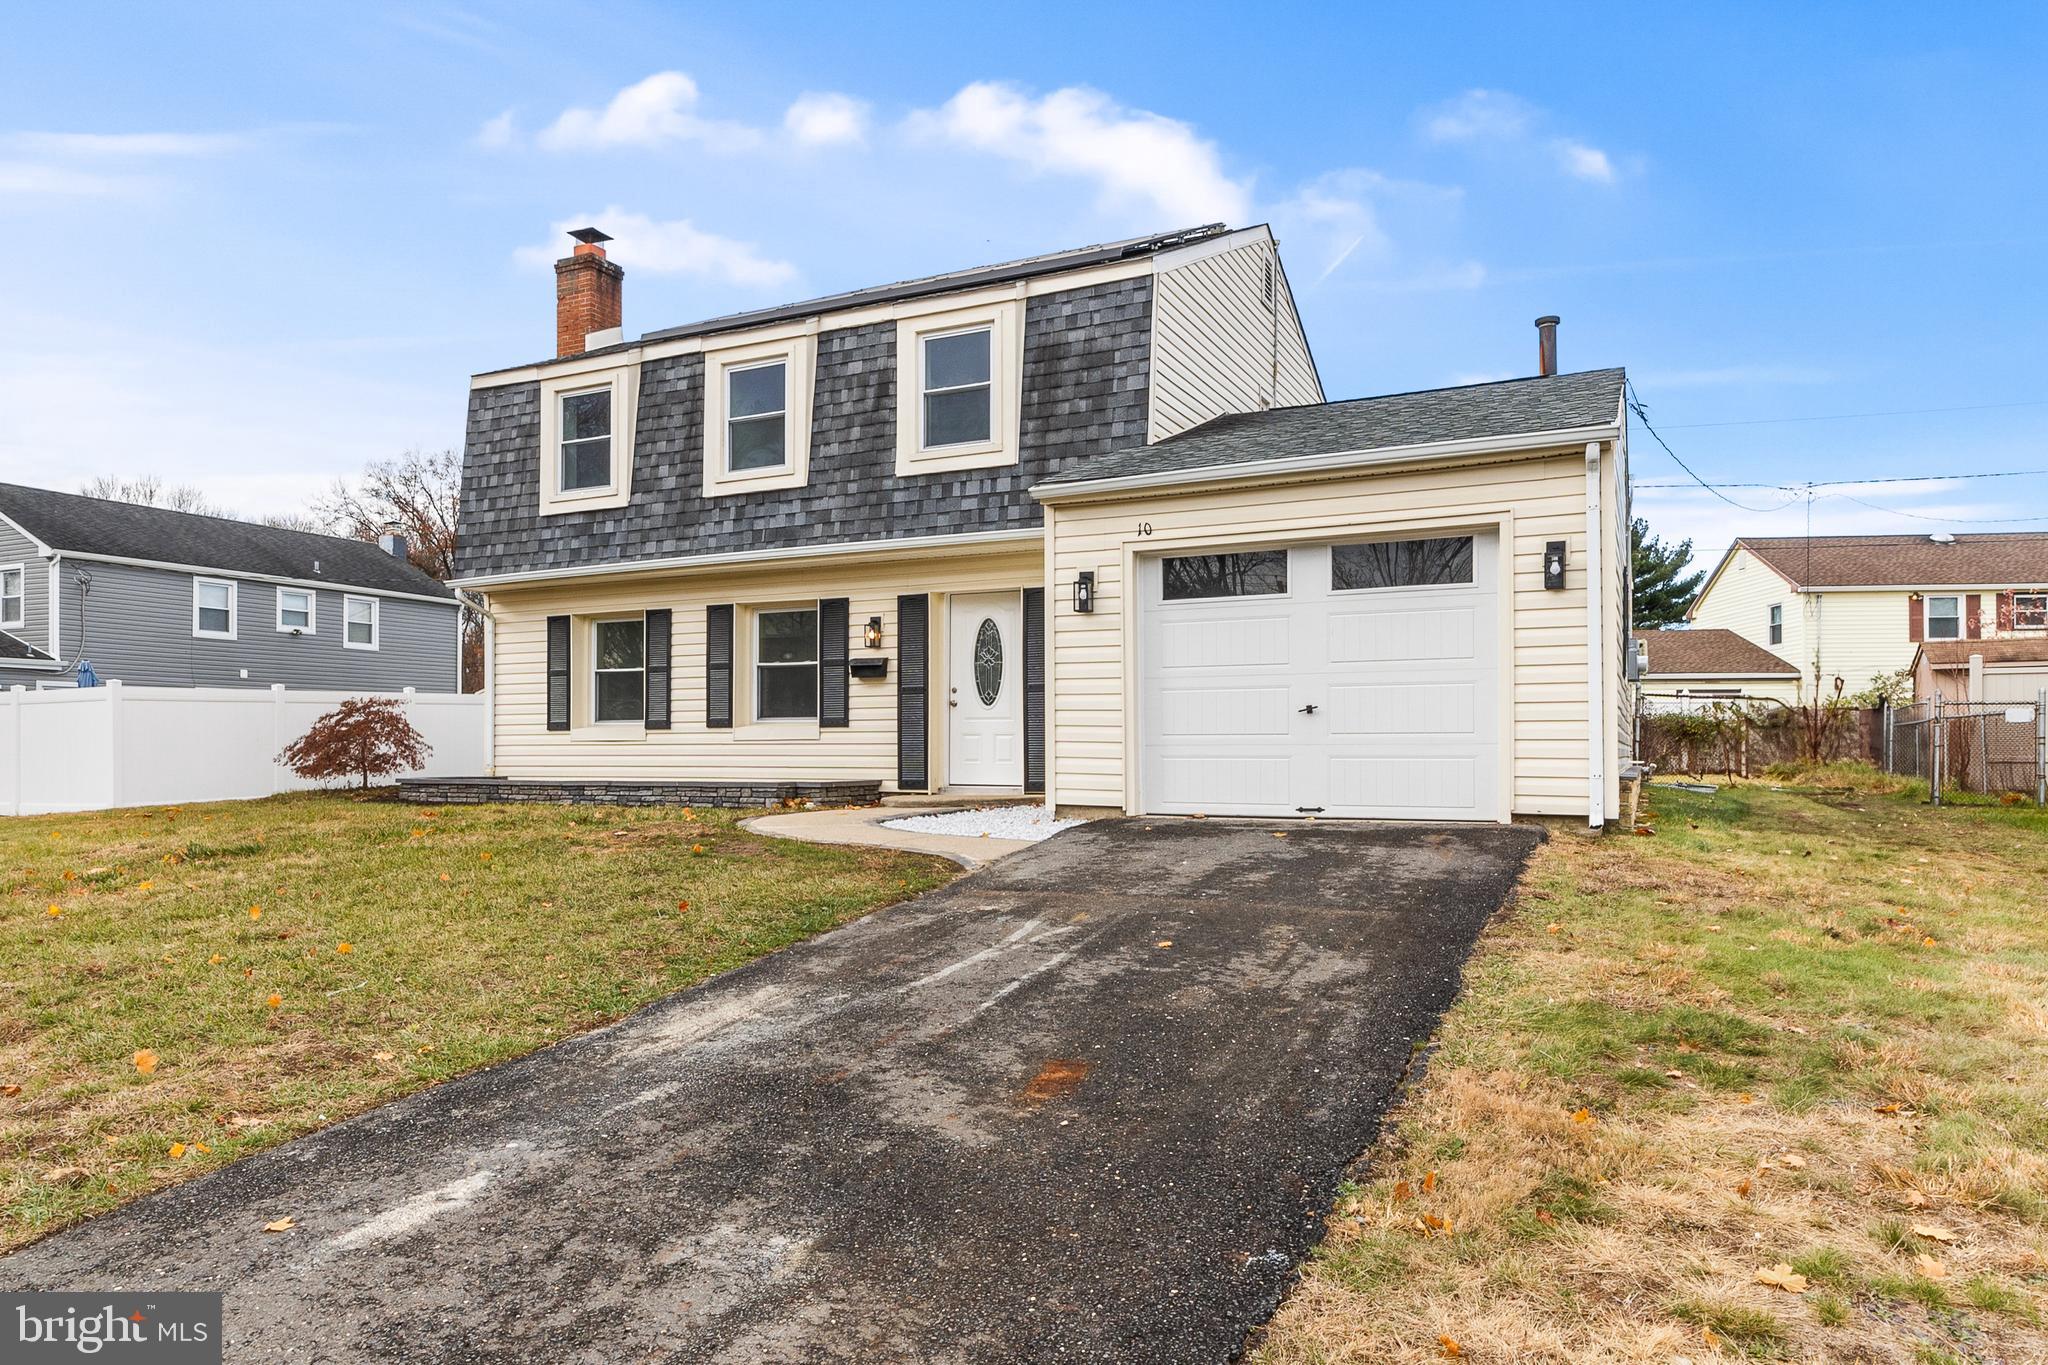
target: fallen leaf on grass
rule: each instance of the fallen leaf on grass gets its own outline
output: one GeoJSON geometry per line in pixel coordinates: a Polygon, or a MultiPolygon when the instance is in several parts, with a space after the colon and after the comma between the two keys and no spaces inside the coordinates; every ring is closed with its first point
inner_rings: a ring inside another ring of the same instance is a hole
{"type": "Polygon", "coordinates": [[[1433,1169],[1425,1173],[1421,1186],[1422,1190],[1425,1194],[1434,1192],[1437,1182],[1437,1176],[1433,1169]]]}
{"type": "Polygon", "coordinates": [[[186,1144],[182,1142],[173,1142],[168,1149],[168,1156],[174,1160],[182,1159],[186,1152],[187,1148],[186,1144]]]}
{"type": "Polygon", "coordinates": [[[284,1002],[281,994],[273,993],[267,998],[266,1003],[269,1008],[274,1010],[280,1008],[284,1002]]]}
{"type": "Polygon", "coordinates": [[[133,1063],[137,1071],[144,1075],[153,1074],[158,1065],[157,1055],[150,1049],[137,1050],[133,1055],[133,1063]]]}
{"type": "Polygon", "coordinates": [[[1162,949],[1173,947],[1173,941],[1169,939],[1158,940],[1154,947],[1162,949]]]}
{"type": "Polygon", "coordinates": [[[12,1097],[20,1094],[22,1089],[21,1085],[17,1083],[0,1084],[0,1096],[12,1097]]]}
{"type": "Polygon", "coordinates": [[[1450,1336],[1440,1334],[1439,1341],[1442,1355],[1446,1358],[1462,1358],[1465,1354],[1459,1343],[1450,1336]]]}
{"type": "Polygon", "coordinates": [[[211,955],[207,961],[209,965],[217,965],[225,960],[222,954],[216,953],[211,955]]]}
{"type": "Polygon", "coordinates": [[[1796,1154],[1783,1154],[1776,1159],[1781,1166],[1790,1169],[1802,1169],[1806,1167],[1807,1163],[1806,1159],[1796,1154]]]}
{"type": "Polygon", "coordinates": [[[44,1183],[74,1186],[84,1183],[90,1176],[90,1172],[83,1167],[73,1166],[60,1166],[43,1171],[40,1178],[44,1183]]]}
{"type": "Polygon", "coordinates": [[[280,1233],[288,1231],[295,1227],[295,1220],[289,1216],[285,1216],[264,1225],[263,1229],[264,1233],[280,1233]]]}
{"type": "Polygon", "coordinates": [[[1683,1071],[1675,1068],[1665,1069],[1664,1075],[1668,1078],[1675,1079],[1683,1079],[1685,1075],[1683,1071]]]}
{"type": "Polygon", "coordinates": [[[1589,1125],[1597,1121],[1588,1108],[1582,1107],[1571,1115],[1571,1123],[1582,1125],[1589,1125]]]}
{"type": "Polygon", "coordinates": [[[1719,1336],[1708,1326],[1702,1325],[1702,1341],[1710,1349],[1717,1349],[1720,1342],[1719,1336]]]}
{"type": "Polygon", "coordinates": [[[46,916],[53,918],[62,917],[63,913],[62,907],[54,903],[47,906],[46,911],[46,916]]]}
{"type": "Polygon", "coordinates": [[[380,1062],[394,1060],[395,1054],[388,1050],[380,1050],[372,1053],[372,1059],[380,1062]]]}
{"type": "Polygon", "coordinates": [[[1916,1271],[1925,1278],[1932,1280],[1945,1279],[1948,1274],[1945,1264],[1937,1258],[1926,1254],[1918,1254],[1914,1261],[1916,1271]]]}
{"type": "Polygon", "coordinates": [[[1539,1209],[1534,1213],[1537,1220],[1547,1226],[1555,1226],[1556,1218],[1547,1210],[1539,1209]]]}
{"type": "Polygon", "coordinates": [[[1562,927],[1561,923],[1553,921],[1546,925],[1546,932],[1553,935],[1561,932],[1562,927]]]}
{"type": "Polygon", "coordinates": [[[248,910],[248,914],[251,921],[257,921],[261,919],[263,912],[261,905],[251,905],[248,910]]]}
{"type": "Polygon", "coordinates": [[[1928,1196],[1919,1190],[1907,1190],[1902,1199],[1908,1208],[1923,1208],[1928,1206],[1931,1202],[1928,1196]]]}
{"type": "Polygon", "coordinates": [[[1752,1188],[1752,1183],[1749,1179],[1745,1178],[1738,1183],[1735,1187],[1735,1191],[1739,1197],[1746,1198],[1749,1196],[1752,1188]]]}
{"type": "Polygon", "coordinates": [[[1405,1202],[1412,1197],[1412,1190],[1407,1180],[1401,1180],[1396,1183],[1391,1193],[1392,1200],[1397,1203],[1405,1202]]]}
{"type": "Polygon", "coordinates": [[[1944,1226],[1928,1223],[1917,1223],[1912,1226],[1913,1235],[1945,1244],[1953,1243],[1960,1240],[1959,1234],[1944,1226]]]}
{"type": "Polygon", "coordinates": [[[341,954],[352,954],[354,950],[354,946],[351,942],[345,941],[341,941],[336,944],[335,951],[341,954]]]}
{"type": "Polygon", "coordinates": [[[1803,1293],[1807,1287],[1807,1280],[1785,1263],[1779,1263],[1773,1266],[1761,1268],[1755,1273],[1755,1282],[1777,1288],[1793,1294],[1803,1293]]]}

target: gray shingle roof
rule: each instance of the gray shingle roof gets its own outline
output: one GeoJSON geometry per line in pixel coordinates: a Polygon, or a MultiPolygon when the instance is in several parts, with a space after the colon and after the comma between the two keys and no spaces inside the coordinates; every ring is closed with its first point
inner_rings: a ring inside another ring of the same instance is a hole
{"type": "Polygon", "coordinates": [[[1041,482],[1045,488],[1105,479],[1176,473],[1326,454],[1375,451],[1437,442],[1543,433],[1614,424],[1619,413],[1625,371],[1617,368],[1514,380],[1220,416],[1159,443],[1116,452],[1070,468],[1041,482]]]}
{"type": "Polygon", "coordinates": [[[872,305],[980,288],[1152,255],[1234,231],[1221,222],[1196,227],[1082,247],[855,290],[650,331],[636,339],[582,353],[577,358],[600,356],[630,349],[649,341],[717,334],[872,305]]]}
{"type": "Polygon", "coordinates": [[[1749,550],[1794,585],[1806,587],[1885,586],[1905,587],[2008,584],[2020,587],[2048,586],[2048,532],[1958,533],[1942,543],[1925,534],[1898,535],[1794,537],[1739,537],[1736,544],[1749,550]]]}
{"type": "Polygon", "coordinates": [[[1689,676],[1707,674],[1799,677],[1798,667],[1730,630],[1719,628],[1694,628],[1683,630],[1636,630],[1633,637],[1648,643],[1648,673],[1652,676],[1689,676]]]}
{"type": "Polygon", "coordinates": [[[333,583],[338,586],[446,597],[454,595],[444,585],[370,542],[22,486],[0,483],[0,513],[38,540],[56,550],[197,567],[224,573],[333,583]]]}

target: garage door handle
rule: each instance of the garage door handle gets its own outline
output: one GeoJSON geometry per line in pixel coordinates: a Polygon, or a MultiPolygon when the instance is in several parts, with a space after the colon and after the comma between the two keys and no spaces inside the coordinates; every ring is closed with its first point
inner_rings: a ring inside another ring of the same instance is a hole
{"type": "Polygon", "coordinates": [[[1316,712],[1317,708],[1316,704],[1310,703],[1300,708],[1300,713],[1308,715],[1312,715],[1316,712]]]}

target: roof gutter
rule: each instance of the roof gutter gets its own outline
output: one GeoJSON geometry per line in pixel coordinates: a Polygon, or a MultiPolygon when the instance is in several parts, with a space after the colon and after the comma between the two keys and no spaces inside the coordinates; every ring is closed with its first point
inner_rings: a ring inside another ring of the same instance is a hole
{"type": "Polygon", "coordinates": [[[395,590],[325,578],[304,579],[250,571],[69,550],[61,550],[60,555],[66,559],[131,566],[182,573],[371,595],[389,599],[416,601],[454,607],[459,604],[453,596],[434,595],[395,590]]]}
{"type": "Polygon", "coordinates": [[[1068,482],[1040,482],[1026,491],[1039,502],[1050,504],[1139,492],[1367,469],[1379,466],[1469,456],[1537,452],[1540,448],[1571,446],[1618,439],[1619,429],[1610,423],[1593,426],[1397,446],[1350,450],[1307,456],[1242,461],[1233,464],[1068,482]]]}

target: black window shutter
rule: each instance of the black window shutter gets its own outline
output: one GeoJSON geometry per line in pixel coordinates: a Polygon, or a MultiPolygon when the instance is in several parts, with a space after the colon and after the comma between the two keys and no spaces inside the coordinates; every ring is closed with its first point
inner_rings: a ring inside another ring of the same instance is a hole
{"type": "Polygon", "coordinates": [[[571,619],[567,614],[547,617],[546,650],[546,729],[550,731],[566,731],[570,729],[571,675],[571,619]]]}
{"type": "Polygon", "coordinates": [[[728,603],[707,607],[706,721],[707,728],[728,729],[733,728],[734,607],[728,603]]]}
{"type": "Polygon", "coordinates": [[[671,728],[671,658],[672,612],[668,609],[656,609],[645,612],[645,728],[652,730],[667,730],[671,728]]]}
{"type": "Polygon", "coordinates": [[[820,728],[846,728],[850,725],[848,656],[849,646],[849,599],[824,599],[819,603],[820,667],[820,728]]]}
{"type": "Polygon", "coordinates": [[[1043,588],[1027,588],[1023,593],[1024,702],[1024,787],[1027,792],[1042,793],[1046,790],[1045,697],[1046,684],[1045,653],[1045,593],[1043,588]]]}
{"type": "Polygon", "coordinates": [[[905,595],[898,598],[898,736],[899,756],[898,787],[905,791],[917,791],[929,788],[928,741],[929,737],[928,674],[929,605],[927,595],[905,595]]]}

